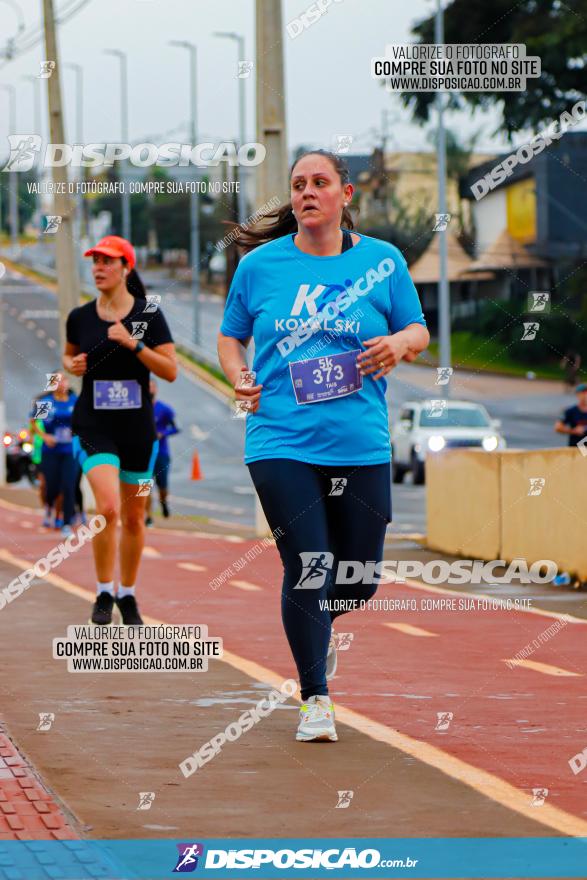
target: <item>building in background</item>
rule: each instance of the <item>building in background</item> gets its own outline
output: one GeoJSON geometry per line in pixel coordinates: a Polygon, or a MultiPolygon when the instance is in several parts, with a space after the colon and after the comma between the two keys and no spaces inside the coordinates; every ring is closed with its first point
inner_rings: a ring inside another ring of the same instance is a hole
{"type": "Polygon", "coordinates": [[[462,181],[461,195],[470,205],[476,257],[472,270],[482,272],[493,271],[496,275],[495,287],[489,290],[494,297],[505,299],[515,299],[531,290],[548,289],[559,284],[563,297],[566,277],[587,260],[587,133],[568,131],[559,141],[555,141],[526,164],[517,163],[508,179],[476,201],[471,187],[507,156],[503,156],[472,168],[462,181]]]}

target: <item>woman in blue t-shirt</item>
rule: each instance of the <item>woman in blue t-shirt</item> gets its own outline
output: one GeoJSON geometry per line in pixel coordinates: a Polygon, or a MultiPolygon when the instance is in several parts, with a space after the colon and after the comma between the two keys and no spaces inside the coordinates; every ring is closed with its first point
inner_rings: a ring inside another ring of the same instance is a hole
{"type": "Polygon", "coordinates": [[[72,534],[72,522],[74,514],[75,493],[78,470],[72,447],[72,416],[77,397],[69,388],[69,382],[65,375],[59,374],[59,381],[55,390],[36,399],[35,404],[36,430],[43,440],[41,459],[41,467],[46,483],[46,504],[49,509],[53,508],[60,495],[62,499],[62,531],[64,535],[72,534]]]}
{"type": "Polygon", "coordinates": [[[237,243],[250,252],[242,259],[233,278],[218,339],[219,357],[223,370],[236,391],[237,405],[247,410],[245,459],[283,562],[282,619],[300,678],[302,705],[296,738],[301,741],[336,740],[334,713],[326,682],[335,673],[336,653],[331,624],[335,618],[375,594],[374,566],[382,560],[386,528],[391,519],[390,446],[384,377],[402,360],[412,360],[429,345],[429,337],[419,299],[401,252],[387,242],[354,233],[348,205],[354,193],[345,162],[337,155],[319,150],[303,154],[291,169],[291,201],[268,216],[270,221],[258,229],[241,230],[237,243]],[[252,336],[255,347],[253,386],[247,388],[246,348],[252,336]]]}

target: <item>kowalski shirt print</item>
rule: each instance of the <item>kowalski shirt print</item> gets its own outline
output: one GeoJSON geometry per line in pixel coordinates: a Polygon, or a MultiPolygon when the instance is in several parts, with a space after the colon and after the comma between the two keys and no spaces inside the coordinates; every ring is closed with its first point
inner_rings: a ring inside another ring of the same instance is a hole
{"type": "Polygon", "coordinates": [[[289,234],[257,248],[242,258],[232,281],[221,327],[222,334],[240,339],[252,336],[255,344],[254,370],[262,387],[259,411],[246,417],[245,463],[266,458],[289,458],[322,465],[339,464],[363,465],[389,462],[390,450],[385,380],[364,376],[362,389],[343,397],[302,406],[297,402],[288,365],[293,361],[327,356],[363,348],[364,340],[397,332],[413,322],[426,325],[419,298],[400,250],[388,243],[364,235],[352,249],[335,256],[319,257],[301,252],[289,234]]]}

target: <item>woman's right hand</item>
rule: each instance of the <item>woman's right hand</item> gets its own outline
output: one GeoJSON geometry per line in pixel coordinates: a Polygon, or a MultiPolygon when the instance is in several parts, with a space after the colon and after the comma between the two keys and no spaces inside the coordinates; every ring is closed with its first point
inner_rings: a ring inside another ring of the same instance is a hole
{"type": "Polygon", "coordinates": [[[71,367],[70,372],[77,376],[83,376],[87,369],[87,353],[81,353],[72,357],[71,362],[71,367]]]}
{"type": "Polygon", "coordinates": [[[51,448],[55,447],[57,441],[54,435],[46,434],[45,433],[43,440],[45,444],[45,445],[51,448]]]}
{"type": "Polygon", "coordinates": [[[257,385],[249,387],[240,387],[241,377],[243,373],[248,372],[249,368],[245,366],[241,367],[241,372],[234,386],[236,400],[242,400],[248,402],[247,412],[253,413],[257,411],[259,407],[262,385],[257,385]]]}

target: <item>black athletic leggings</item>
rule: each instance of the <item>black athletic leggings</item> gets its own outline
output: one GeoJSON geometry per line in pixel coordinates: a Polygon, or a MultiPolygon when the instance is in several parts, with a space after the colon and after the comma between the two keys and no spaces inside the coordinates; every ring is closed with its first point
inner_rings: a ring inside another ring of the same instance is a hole
{"type": "Polygon", "coordinates": [[[368,583],[336,584],[336,574],[338,561],[378,562],[382,560],[386,528],[391,519],[391,481],[389,464],[362,466],[327,466],[308,464],[289,459],[266,459],[249,464],[249,470],[268,522],[274,534],[284,568],[282,595],[282,620],[299,675],[302,699],[307,700],[311,695],[328,693],[325,675],[327,654],[332,620],[345,611],[329,611],[321,602],[337,599],[369,599],[376,592],[377,584],[368,583]],[[296,589],[299,581],[305,586],[296,589]]]}
{"type": "Polygon", "coordinates": [[[41,466],[46,479],[46,498],[48,507],[53,507],[59,495],[63,496],[63,525],[71,525],[74,512],[75,489],[78,465],[72,453],[62,453],[44,449],[41,466]]]}

